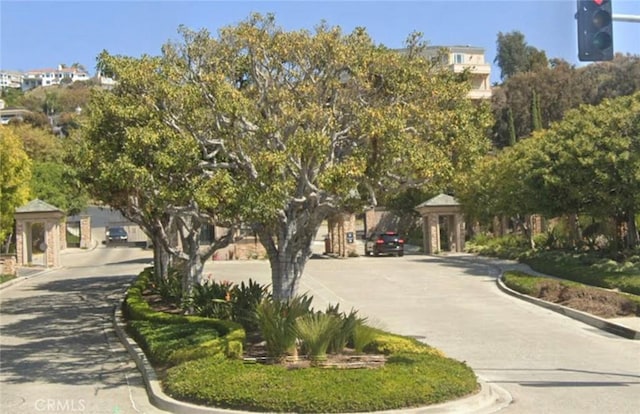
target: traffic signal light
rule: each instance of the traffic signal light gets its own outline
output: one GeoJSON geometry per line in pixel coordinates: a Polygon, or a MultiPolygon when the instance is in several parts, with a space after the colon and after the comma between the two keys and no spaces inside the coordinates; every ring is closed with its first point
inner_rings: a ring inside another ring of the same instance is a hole
{"type": "Polygon", "coordinates": [[[578,9],[576,13],[578,33],[578,48],[580,61],[605,61],[613,59],[613,44],[611,0],[577,0],[578,9]]]}

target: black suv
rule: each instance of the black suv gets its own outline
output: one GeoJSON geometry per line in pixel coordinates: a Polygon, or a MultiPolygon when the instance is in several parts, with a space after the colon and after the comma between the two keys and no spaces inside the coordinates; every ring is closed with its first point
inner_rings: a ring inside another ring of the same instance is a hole
{"type": "Polygon", "coordinates": [[[377,256],[381,254],[394,254],[400,257],[404,255],[404,240],[399,236],[397,232],[389,231],[385,232],[377,232],[372,234],[365,243],[365,255],[372,255],[377,256]]]}
{"type": "Polygon", "coordinates": [[[128,235],[126,231],[123,227],[112,227],[107,230],[107,238],[108,242],[112,243],[113,242],[127,242],[128,240],[128,235]]]}

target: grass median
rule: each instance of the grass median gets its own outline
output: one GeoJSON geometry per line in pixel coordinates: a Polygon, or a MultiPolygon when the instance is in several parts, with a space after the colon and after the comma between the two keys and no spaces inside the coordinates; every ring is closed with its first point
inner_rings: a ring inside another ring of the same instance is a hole
{"type": "Polygon", "coordinates": [[[310,365],[248,358],[247,349],[253,346],[241,326],[231,321],[195,316],[168,314],[154,310],[146,300],[144,294],[148,281],[144,273],[128,291],[123,311],[128,319],[129,332],[141,346],[156,369],[166,393],[175,399],[212,407],[254,411],[310,413],[359,412],[399,409],[424,406],[449,401],[474,394],[480,390],[476,375],[466,364],[444,356],[440,351],[413,338],[401,336],[375,328],[367,345],[355,357],[359,362],[371,357],[375,364],[310,365]]]}

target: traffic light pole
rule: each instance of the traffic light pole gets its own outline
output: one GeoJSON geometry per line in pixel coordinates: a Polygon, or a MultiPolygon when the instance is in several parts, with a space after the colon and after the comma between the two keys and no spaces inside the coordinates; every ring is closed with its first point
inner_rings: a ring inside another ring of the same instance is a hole
{"type": "Polygon", "coordinates": [[[617,14],[613,14],[612,16],[612,20],[615,21],[636,22],[640,22],[640,15],[629,15],[617,14]]]}

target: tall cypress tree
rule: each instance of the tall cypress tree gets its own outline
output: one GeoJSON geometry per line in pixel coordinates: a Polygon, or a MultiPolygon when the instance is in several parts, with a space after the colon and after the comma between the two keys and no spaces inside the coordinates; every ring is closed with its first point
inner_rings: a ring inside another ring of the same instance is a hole
{"type": "Polygon", "coordinates": [[[539,99],[535,90],[534,90],[532,94],[531,114],[531,118],[532,132],[537,130],[542,129],[542,122],[540,110],[539,105],[539,99]]]}
{"type": "Polygon", "coordinates": [[[512,108],[508,108],[508,116],[509,138],[509,146],[514,146],[517,141],[515,126],[512,108]]]}

